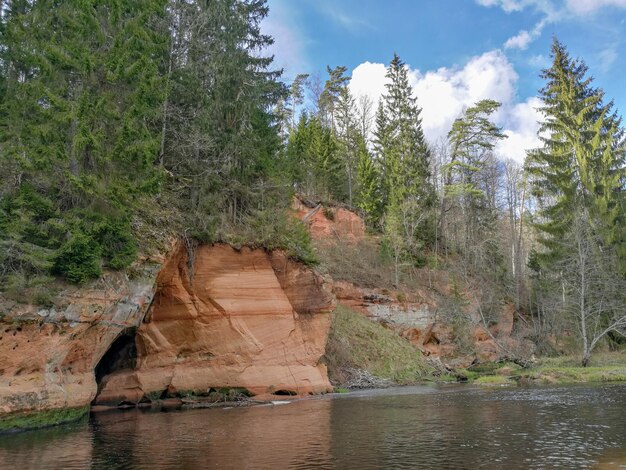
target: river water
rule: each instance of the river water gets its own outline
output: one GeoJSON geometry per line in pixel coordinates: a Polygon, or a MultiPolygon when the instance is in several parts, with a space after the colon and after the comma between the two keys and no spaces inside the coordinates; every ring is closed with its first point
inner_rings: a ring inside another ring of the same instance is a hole
{"type": "Polygon", "coordinates": [[[211,468],[238,469],[337,468],[341,469],[396,468],[456,469],[495,468],[626,468],[626,384],[612,385],[533,388],[481,388],[464,385],[407,387],[328,396],[282,404],[228,409],[198,409],[182,411],[155,411],[133,410],[95,413],[85,422],[0,437],[0,469],[198,469],[211,468]]]}

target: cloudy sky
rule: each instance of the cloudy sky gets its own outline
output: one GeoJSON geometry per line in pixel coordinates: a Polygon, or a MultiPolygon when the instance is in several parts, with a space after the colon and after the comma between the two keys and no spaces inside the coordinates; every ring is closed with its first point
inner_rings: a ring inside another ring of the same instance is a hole
{"type": "Polygon", "coordinates": [[[483,98],[494,98],[503,104],[497,120],[509,136],[499,149],[502,156],[523,160],[525,149],[536,146],[537,90],[542,86],[539,71],[549,64],[549,50],[553,35],[565,43],[572,54],[585,60],[595,81],[616,104],[622,115],[626,102],[626,0],[269,0],[270,14],[263,28],[277,40],[273,48],[277,64],[285,69],[284,80],[289,81],[298,73],[318,73],[323,79],[326,66],[346,65],[352,75],[351,90],[355,95],[367,94],[376,99],[384,89],[385,66],[395,51],[409,65],[411,81],[423,113],[425,135],[433,142],[445,136],[453,121],[464,108],[483,98]]]}

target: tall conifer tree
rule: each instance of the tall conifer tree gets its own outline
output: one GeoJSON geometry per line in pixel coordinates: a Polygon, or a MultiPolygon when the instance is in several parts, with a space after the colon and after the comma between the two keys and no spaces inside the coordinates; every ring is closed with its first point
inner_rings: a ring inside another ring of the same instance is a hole
{"type": "Polygon", "coordinates": [[[612,109],[612,102],[603,103],[604,92],[592,86],[592,79],[587,76],[587,66],[580,60],[572,59],[564,46],[555,39],[552,46],[552,66],[541,73],[546,82],[540,93],[544,104],[541,110],[546,118],[540,129],[540,136],[543,146],[528,153],[527,168],[533,179],[533,190],[540,203],[535,225],[541,235],[540,240],[547,248],[544,259],[557,259],[564,246],[560,242],[572,226],[573,220],[583,207],[594,214],[596,228],[603,236],[606,242],[617,244],[619,252],[624,255],[624,186],[626,182],[626,148],[620,119],[612,109]]]}

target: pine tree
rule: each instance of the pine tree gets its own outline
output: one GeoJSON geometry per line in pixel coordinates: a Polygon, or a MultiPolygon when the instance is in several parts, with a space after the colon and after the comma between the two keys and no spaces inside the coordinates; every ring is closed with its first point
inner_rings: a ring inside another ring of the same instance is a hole
{"type": "Polygon", "coordinates": [[[327,66],[327,70],[329,77],[325,83],[324,88],[320,95],[318,104],[320,117],[324,125],[336,132],[336,110],[341,91],[346,88],[349,77],[345,76],[345,72],[347,71],[347,67],[343,66],[338,66],[334,68],[327,66]]]}
{"type": "Polygon", "coordinates": [[[460,219],[464,233],[462,250],[468,254],[471,246],[475,246],[477,240],[484,240],[487,233],[493,229],[497,214],[497,208],[495,203],[494,178],[494,168],[497,164],[494,154],[494,149],[498,141],[506,138],[501,129],[490,120],[491,115],[499,109],[500,103],[493,100],[481,100],[473,106],[466,109],[461,117],[456,119],[448,136],[451,144],[451,162],[444,168],[446,184],[444,189],[449,205],[460,205],[460,211],[457,215],[460,219]]]}
{"type": "Polygon", "coordinates": [[[304,102],[304,87],[307,82],[309,75],[307,74],[298,74],[292,83],[290,87],[291,114],[291,124],[290,128],[292,129],[295,127],[297,111],[298,106],[302,105],[304,102]]]}

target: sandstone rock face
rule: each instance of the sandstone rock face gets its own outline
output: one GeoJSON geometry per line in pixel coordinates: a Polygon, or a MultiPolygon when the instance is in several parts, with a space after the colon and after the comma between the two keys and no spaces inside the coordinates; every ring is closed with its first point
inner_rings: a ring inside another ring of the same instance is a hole
{"type": "Polygon", "coordinates": [[[331,391],[325,367],[319,363],[325,349],[333,304],[331,295],[324,290],[322,279],[312,271],[288,259],[282,254],[244,248],[239,251],[225,245],[198,247],[191,265],[185,249],[181,248],[167,261],[157,279],[157,295],[144,322],[137,331],[137,365],[135,369],[118,371],[106,377],[96,401],[101,404],[134,403],[147,394],[170,394],[188,391],[205,392],[210,388],[242,387],[257,395],[288,392],[300,395],[331,391]]]}
{"type": "Polygon", "coordinates": [[[315,240],[327,240],[331,241],[340,239],[348,243],[355,243],[361,240],[365,237],[365,225],[361,217],[353,212],[341,207],[330,207],[324,208],[320,205],[309,207],[300,200],[295,198],[292,207],[298,218],[308,226],[311,236],[315,240]]]}
{"type": "Polygon", "coordinates": [[[80,407],[89,404],[96,394],[97,387],[94,370],[99,360],[120,333],[139,325],[154,295],[153,286],[160,265],[154,263],[143,266],[141,275],[132,281],[120,273],[107,273],[101,280],[86,288],[70,288],[60,294],[53,308],[44,309],[33,306],[3,303],[1,308],[5,315],[0,319],[0,416],[6,413],[80,407]]]}
{"type": "Polygon", "coordinates": [[[280,254],[244,248],[238,252],[225,245],[197,247],[191,273],[186,248],[175,243],[169,255],[161,259],[143,260],[132,280],[122,273],[111,272],[89,286],[68,288],[59,295],[50,309],[0,300],[0,415],[86,406],[96,398],[98,403],[140,402],[151,392],[206,391],[208,387],[244,387],[257,394],[287,391],[302,394],[330,391],[325,368],[319,361],[324,352],[333,304],[331,295],[325,291],[322,280],[312,271],[280,254]],[[135,357],[117,357],[132,352],[135,357]]]}

